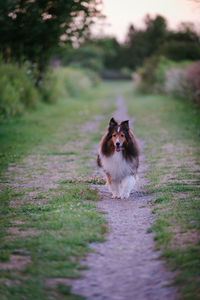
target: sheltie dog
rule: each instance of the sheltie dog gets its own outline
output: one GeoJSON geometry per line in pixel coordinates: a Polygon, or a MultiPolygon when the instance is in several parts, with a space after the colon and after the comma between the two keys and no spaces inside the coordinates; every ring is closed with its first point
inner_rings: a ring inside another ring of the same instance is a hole
{"type": "Polygon", "coordinates": [[[129,198],[131,191],[135,185],[138,166],[139,166],[139,151],[138,144],[133,133],[130,129],[128,120],[124,121],[119,124],[117,122],[114,118],[111,118],[108,129],[104,136],[102,138],[100,143],[98,152],[97,161],[98,166],[103,168],[106,176],[108,189],[112,194],[113,198],[118,198],[125,199],[129,198]]]}

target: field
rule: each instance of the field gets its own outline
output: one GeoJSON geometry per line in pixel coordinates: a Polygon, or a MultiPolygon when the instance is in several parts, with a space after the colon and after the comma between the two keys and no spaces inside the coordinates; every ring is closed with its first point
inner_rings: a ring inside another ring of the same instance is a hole
{"type": "Polygon", "coordinates": [[[134,93],[131,82],[103,82],[100,86],[93,89],[88,97],[68,98],[60,99],[56,104],[48,105],[41,104],[33,111],[20,118],[14,118],[9,121],[3,121],[0,126],[1,204],[1,227],[0,236],[1,242],[0,267],[1,299],[82,299],[82,296],[74,295],[70,292],[71,279],[79,276],[79,270],[87,266],[80,265],[80,259],[89,252],[88,242],[103,241],[105,232],[109,229],[103,216],[96,208],[95,202],[99,197],[96,189],[91,188],[90,184],[103,183],[100,179],[92,176],[97,144],[115,107],[116,95],[122,95],[126,100],[129,115],[134,118],[135,135],[146,142],[144,150],[148,168],[146,176],[149,184],[144,187],[145,192],[153,195],[153,200],[146,204],[152,207],[152,213],[155,217],[154,224],[148,228],[148,233],[153,231],[157,249],[161,249],[162,256],[166,259],[169,268],[176,271],[174,282],[178,287],[180,299],[197,299],[199,295],[200,245],[199,239],[200,219],[199,185],[200,141],[199,123],[200,118],[198,109],[191,104],[181,100],[160,95],[143,95],[134,93]]]}

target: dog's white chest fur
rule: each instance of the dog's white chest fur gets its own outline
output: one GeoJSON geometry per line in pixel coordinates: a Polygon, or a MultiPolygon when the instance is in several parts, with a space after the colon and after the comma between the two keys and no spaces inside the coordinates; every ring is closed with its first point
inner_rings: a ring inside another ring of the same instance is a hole
{"type": "Polygon", "coordinates": [[[110,176],[112,180],[116,180],[119,181],[126,177],[127,176],[131,175],[131,169],[128,163],[124,158],[122,154],[122,152],[114,152],[114,154],[108,157],[101,155],[101,160],[103,168],[105,172],[109,173],[110,176]]]}

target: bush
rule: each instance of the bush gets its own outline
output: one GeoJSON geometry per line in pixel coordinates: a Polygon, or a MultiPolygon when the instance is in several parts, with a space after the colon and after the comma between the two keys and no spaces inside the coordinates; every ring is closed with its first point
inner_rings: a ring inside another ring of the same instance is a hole
{"type": "Polygon", "coordinates": [[[47,71],[38,88],[34,87],[34,78],[31,78],[32,74],[30,69],[13,64],[0,64],[0,119],[7,118],[23,113],[28,108],[33,107],[41,100],[48,103],[52,103],[56,102],[58,98],[65,97],[77,97],[87,95],[92,87],[98,84],[99,80],[98,76],[93,71],[81,69],[60,67],[47,71]]]}
{"type": "Polygon", "coordinates": [[[190,66],[187,70],[187,74],[186,78],[188,83],[188,91],[189,89],[191,99],[197,103],[199,106],[200,104],[200,61],[198,61],[190,66]]]}
{"type": "Polygon", "coordinates": [[[96,73],[93,72],[89,70],[79,69],[68,67],[69,68],[63,67],[58,67],[53,70],[53,76],[56,80],[55,89],[55,93],[60,96],[64,96],[77,97],[86,95],[90,90],[91,88],[97,84],[99,80],[96,74],[96,73]]]}
{"type": "Polygon", "coordinates": [[[195,101],[199,106],[200,102],[200,60],[195,63],[191,64],[191,61],[187,61],[175,62],[168,59],[164,57],[158,57],[154,56],[149,59],[145,62],[144,66],[138,70],[139,80],[136,87],[139,92],[159,92],[179,97],[180,98],[195,101]]]}
{"type": "Polygon", "coordinates": [[[139,90],[150,92],[164,92],[170,94],[176,95],[182,97],[188,97],[186,90],[186,71],[188,66],[192,62],[186,60],[178,63],[170,60],[162,56],[162,57],[157,56],[153,56],[146,61],[143,67],[139,71],[139,73],[141,80],[139,84],[139,90]]]}
{"type": "Polygon", "coordinates": [[[37,90],[28,74],[29,71],[24,68],[20,68],[15,64],[1,64],[0,67],[0,114],[1,118],[7,118],[19,114],[21,114],[24,110],[26,108],[34,107],[38,102],[40,98],[37,90]]]}
{"type": "Polygon", "coordinates": [[[39,87],[38,89],[40,93],[42,101],[46,102],[47,103],[54,103],[56,102],[58,97],[62,95],[57,87],[58,83],[58,79],[55,73],[54,74],[54,70],[48,70],[41,82],[39,87]]]}

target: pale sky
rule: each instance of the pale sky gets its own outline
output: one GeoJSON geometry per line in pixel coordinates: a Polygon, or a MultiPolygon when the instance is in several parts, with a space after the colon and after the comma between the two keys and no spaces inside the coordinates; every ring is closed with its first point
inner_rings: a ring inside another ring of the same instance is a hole
{"type": "Polygon", "coordinates": [[[168,21],[169,28],[176,28],[179,23],[184,22],[192,22],[196,24],[196,28],[200,31],[200,2],[195,4],[195,1],[189,0],[103,0],[103,14],[107,16],[104,26],[97,26],[95,31],[101,34],[112,35],[116,36],[120,41],[123,41],[125,34],[130,23],[134,23],[135,27],[142,27],[144,16],[148,13],[152,16],[159,14],[163,15],[168,21]]]}

